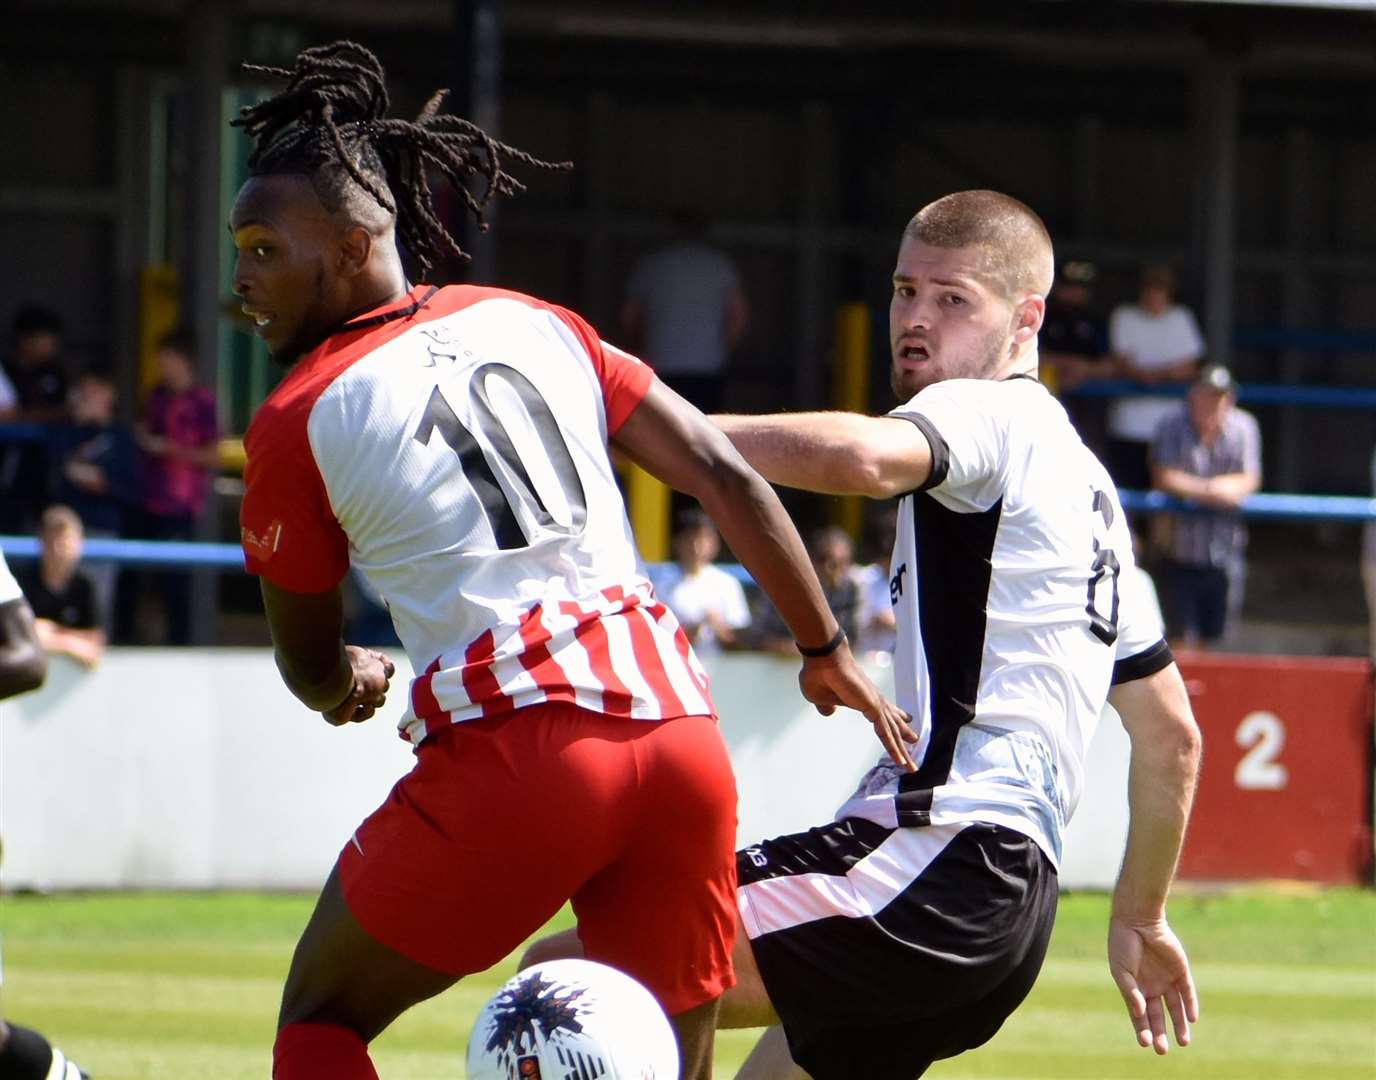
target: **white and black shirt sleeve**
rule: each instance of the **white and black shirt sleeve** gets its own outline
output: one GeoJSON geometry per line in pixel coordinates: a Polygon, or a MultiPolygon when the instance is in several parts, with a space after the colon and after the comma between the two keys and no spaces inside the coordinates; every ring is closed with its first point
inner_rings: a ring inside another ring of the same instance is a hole
{"type": "Polygon", "coordinates": [[[926,435],[932,451],[932,471],[922,490],[944,495],[944,500],[964,504],[957,508],[981,512],[999,499],[1004,489],[1007,458],[1010,395],[998,392],[998,384],[979,380],[955,379],[931,385],[888,414],[914,423],[926,435]]]}

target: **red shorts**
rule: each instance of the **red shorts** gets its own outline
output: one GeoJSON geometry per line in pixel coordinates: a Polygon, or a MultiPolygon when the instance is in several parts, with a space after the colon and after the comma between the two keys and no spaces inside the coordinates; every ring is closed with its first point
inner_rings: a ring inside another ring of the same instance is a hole
{"type": "Polygon", "coordinates": [[[367,933],[404,956],[456,977],[484,970],[509,955],[571,899],[587,957],[620,968],[647,985],[671,1016],[711,1000],[735,983],[730,959],[735,930],[736,785],[715,719],[699,716],[662,721],[622,720],[561,703],[534,706],[493,718],[463,722],[428,737],[418,748],[416,764],[344,847],[338,861],[339,878],[349,910],[367,933]]]}

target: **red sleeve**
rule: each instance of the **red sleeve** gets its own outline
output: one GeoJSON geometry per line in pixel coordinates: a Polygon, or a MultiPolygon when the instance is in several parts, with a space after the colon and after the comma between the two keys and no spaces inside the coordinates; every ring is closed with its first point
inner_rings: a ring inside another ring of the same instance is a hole
{"type": "Polygon", "coordinates": [[[240,512],[241,538],[247,572],[262,576],[286,591],[309,593],[323,592],[339,584],[349,569],[348,540],[331,511],[325,487],[306,435],[306,409],[274,406],[270,399],[255,418],[246,436],[245,491],[240,512]]]}
{"type": "Polygon", "coordinates": [[[583,345],[593,365],[602,388],[607,422],[608,436],[614,435],[644,397],[653,381],[653,371],[643,361],[601,340],[595,330],[578,315],[564,308],[552,306],[551,310],[573,331],[583,345]]]}

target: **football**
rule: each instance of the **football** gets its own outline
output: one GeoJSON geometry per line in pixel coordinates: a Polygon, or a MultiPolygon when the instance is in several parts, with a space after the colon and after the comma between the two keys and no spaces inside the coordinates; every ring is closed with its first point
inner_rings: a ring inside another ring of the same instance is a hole
{"type": "Polygon", "coordinates": [[[608,966],[584,960],[568,959],[541,963],[513,976],[488,1000],[474,1024],[467,1050],[466,1064],[468,1080],[676,1080],[679,1064],[676,1040],[665,1014],[648,990],[626,974],[608,966]]]}

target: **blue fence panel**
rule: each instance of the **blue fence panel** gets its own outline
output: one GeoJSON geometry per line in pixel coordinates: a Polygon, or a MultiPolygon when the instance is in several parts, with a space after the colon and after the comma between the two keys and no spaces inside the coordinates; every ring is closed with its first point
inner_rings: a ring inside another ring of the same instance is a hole
{"type": "MultiPolygon", "coordinates": [[[[1376,388],[1353,386],[1311,386],[1287,384],[1259,384],[1239,383],[1238,400],[1240,404],[1333,408],[1376,409],[1376,388]]],[[[1088,382],[1064,392],[1064,396],[1111,398],[1130,396],[1182,397],[1188,389],[1188,383],[1175,383],[1143,386],[1128,380],[1101,380],[1088,382]]]]}
{"type": "MultiPolygon", "coordinates": [[[[113,561],[121,564],[169,567],[203,567],[239,571],[243,570],[243,553],[238,544],[89,538],[84,543],[84,559],[94,561],[113,561]]],[[[1244,501],[1240,511],[1247,519],[1376,522],[1376,498],[1275,493],[1258,493],[1244,501]]],[[[1141,512],[1217,513],[1213,509],[1182,501],[1159,492],[1124,490],[1119,495],[1125,510],[1141,512]]],[[[0,546],[7,558],[32,559],[38,557],[39,545],[35,537],[0,535],[0,546]]],[[[742,567],[727,565],[743,582],[751,580],[742,567]]]]}

